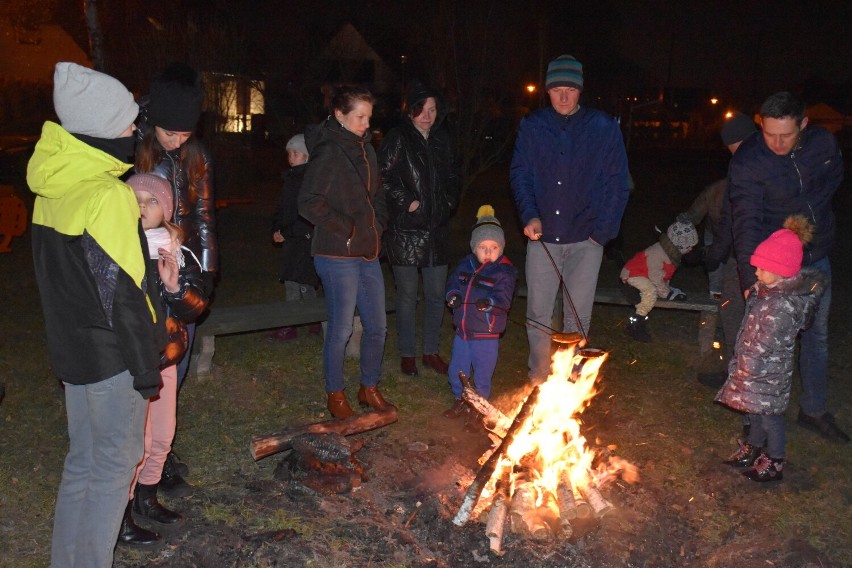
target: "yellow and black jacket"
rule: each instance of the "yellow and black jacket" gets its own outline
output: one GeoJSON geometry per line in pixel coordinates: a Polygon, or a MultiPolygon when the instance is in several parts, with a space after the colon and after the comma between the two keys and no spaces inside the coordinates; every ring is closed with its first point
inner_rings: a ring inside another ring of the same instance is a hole
{"type": "Polygon", "coordinates": [[[33,260],[43,308],[49,352],[54,372],[62,381],[72,384],[93,384],[128,370],[134,378],[134,386],[145,398],[155,395],[160,382],[159,353],[162,346],[162,332],[149,293],[156,293],[155,281],[147,275],[138,205],[132,189],[117,178],[132,166],[79,140],[55,123],[46,122],[27,171],[27,182],[36,196],[32,226],[33,260]]]}

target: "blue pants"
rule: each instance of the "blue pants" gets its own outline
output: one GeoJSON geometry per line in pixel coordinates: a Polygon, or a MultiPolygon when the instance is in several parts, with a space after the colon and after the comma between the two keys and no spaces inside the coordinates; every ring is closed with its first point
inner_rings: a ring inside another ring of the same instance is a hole
{"type": "Polygon", "coordinates": [[[829,260],[826,256],[809,267],[825,272],[827,279],[827,283],[825,292],[821,299],[811,327],[801,333],[799,361],[800,374],[802,383],[802,395],[800,401],[800,406],[803,413],[810,416],[819,417],[826,411],[827,391],[828,333],[828,323],[831,300],[831,269],[829,260]]]}
{"type": "Polygon", "coordinates": [[[475,389],[482,397],[489,398],[491,391],[491,380],[497,363],[499,343],[499,339],[465,340],[455,334],[452,349],[452,353],[448,373],[449,382],[453,393],[456,399],[461,399],[463,386],[458,376],[460,370],[470,377],[473,369],[473,382],[475,389]]]}
{"type": "Polygon", "coordinates": [[[786,457],[785,448],[785,415],[766,415],[748,414],[750,422],[750,431],[748,437],[748,443],[756,447],[763,447],[765,454],[772,458],[778,459],[786,457]]]}
{"type": "MultiPolygon", "coordinates": [[[[546,246],[561,273],[584,331],[588,334],[598,277],[604,249],[600,244],[587,240],[582,242],[567,244],[556,244],[531,241],[527,245],[526,268],[526,279],[528,290],[526,318],[550,327],[557,295],[562,293],[559,284],[559,277],[542,245],[546,246]]],[[[530,380],[543,381],[549,376],[551,359],[550,349],[551,343],[550,334],[534,323],[527,323],[527,331],[530,350],[528,365],[530,380]]],[[[575,317],[567,300],[563,304],[563,332],[579,331],[575,317]]]]}
{"type": "Polygon", "coordinates": [[[323,365],[326,392],[336,392],[344,389],[343,367],[346,347],[353,330],[353,322],[356,306],[363,326],[363,332],[360,347],[360,384],[369,387],[376,386],[380,379],[387,327],[386,318],[384,280],[378,260],[368,261],[358,258],[341,258],[314,256],[314,264],[323,284],[328,315],[328,319],[323,351],[323,365]]]}
{"type": "Polygon", "coordinates": [[[422,273],[424,297],[422,339],[423,345],[423,354],[433,354],[438,353],[441,326],[446,308],[444,296],[448,269],[447,265],[427,267],[405,266],[393,265],[393,271],[396,288],[396,316],[399,352],[402,357],[416,357],[415,333],[416,329],[416,312],[418,285],[418,270],[422,273]]]}
{"type": "Polygon", "coordinates": [[[69,443],[56,502],[51,554],[51,567],[110,567],[123,514],[128,502],[128,492],[144,448],[144,426],[148,402],[133,387],[133,378],[127,370],[113,377],[90,385],[74,385],[65,383],[69,443]]]}

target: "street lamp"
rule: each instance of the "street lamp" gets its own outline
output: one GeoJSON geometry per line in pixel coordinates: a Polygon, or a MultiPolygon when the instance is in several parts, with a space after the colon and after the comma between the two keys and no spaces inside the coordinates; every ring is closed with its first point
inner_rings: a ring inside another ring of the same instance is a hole
{"type": "Polygon", "coordinates": [[[534,99],[535,101],[535,94],[537,90],[537,88],[535,84],[529,84],[525,85],[525,90],[526,90],[530,98],[530,107],[532,110],[534,99]]]}

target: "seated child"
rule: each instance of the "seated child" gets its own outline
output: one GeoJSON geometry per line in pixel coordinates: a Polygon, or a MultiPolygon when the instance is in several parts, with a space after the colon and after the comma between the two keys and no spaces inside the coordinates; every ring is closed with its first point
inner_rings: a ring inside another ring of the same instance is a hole
{"type": "Polygon", "coordinates": [[[508,258],[504,256],[505,238],[501,225],[495,217],[493,207],[484,204],[477,212],[477,221],[472,230],[471,245],[472,254],[468,254],[456,267],[448,278],[446,293],[447,302],[453,313],[453,320],[456,330],[448,372],[450,385],[457,402],[442,414],[448,418],[458,418],[464,411],[466,406],[462,399],[463,386],[458,375],[460,370],[470,377],[472,367],[475,390],[486,399],[491,393],[491,380],[497,361],[500,335],[505,329],[518,273],[508,258]]]}
{"type": "Polygon", "coordinates": [[[698,242],[697,230],[687,216],[679,215],[676,221],[669,226],[666,232],[660,235],[658,242],[635,254],[625,265],[620,276],[627,299],[635,304],[635,313],[630,316],[625,331],[634,340],[651,343],[652,339],[647,328],[648,315],[655,305],[658,298],[672,300],[682,300],[687,297],[680,289],[669,287],[669,282],[680,264],[683,255],[689,253],[698,242]]]}
{"type": "Polygon", "coordinates": [[[806,217],[798,215],[786,218],[784,228],[775,232],[757,246],[750,260],[758,280],[748,292],[745,315],[738,334],[733,358],[730,363],[728,379],[714,399],[735,410],[749,414],[750,427],[746,442],[740,444],[739,450],[725,463],[732,466],[749,468],[742,474],[757,482],[781,481],[785,457],[785,412],[790,400],[795,346],[798,333],[810,325],[826,286],[826,276],[821,270],[802,268],[803,246],[812,238],[812,227],[806,217]]]}

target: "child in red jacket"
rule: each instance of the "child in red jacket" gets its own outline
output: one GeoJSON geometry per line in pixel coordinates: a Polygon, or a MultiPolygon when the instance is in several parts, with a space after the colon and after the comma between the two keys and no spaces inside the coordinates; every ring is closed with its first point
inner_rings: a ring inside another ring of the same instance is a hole
{"type": "Polygon", "coordinates": [[[680,289],[669,287],[669,282],[680,264],[682,256],[690,252],[698,242],[697,231],[688,216],[680,215],[674,223],[669,226],[666,232],[660,235],[658,242],[637,253],[625,265],[620,274],[622,283],[633,288],[626,288],[626,293],[631,292],[635,296],[637,289],[639,297],[635,307],[635,313],[630,316],[625,330],[627,334],[637,341],[648,342],[653,341],[647,329],[648,315],[655,305],[658,298],[672,300],[682,300],[687,297],[680,289]]]}

